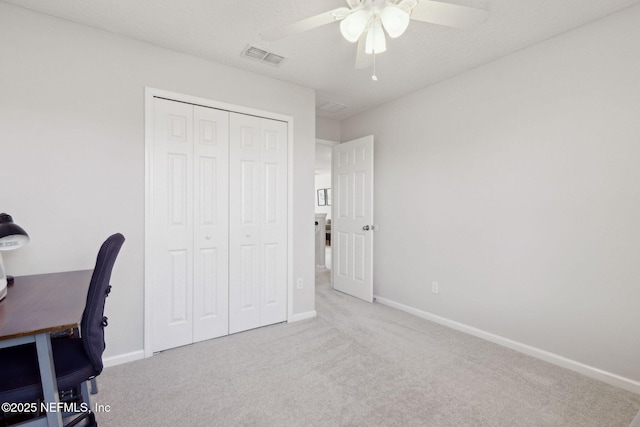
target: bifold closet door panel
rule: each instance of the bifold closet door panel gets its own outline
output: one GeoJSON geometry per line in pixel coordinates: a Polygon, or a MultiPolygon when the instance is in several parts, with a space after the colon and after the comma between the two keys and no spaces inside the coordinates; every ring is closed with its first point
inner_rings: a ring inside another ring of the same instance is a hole
{"type": "Polygon", "coordinates": [[[151,169],[153,190],[152,249],[153,253],[152,280],[153,316],[153,351],[158,351],[191,343],[193,339],[193,204],[193,106],[156,98],[154,102],[154,143],[151,169]]]}
{"type": "Polygon", "coordinates": [[[287,124],[282,122],[239,114],[230,113],[230,217],[229,332],[233,333],[287,320],[287,124]]]}
{"type": "Polygon", "coordinates": [[[229,112],[204,107],[194,106],[194,170],[193,174],[194,208],[193,330],[193,342],[228,335],[228,232],[229,146],[229,112]]]}
{"type": "Polygon", "coordinates": [[[153,335],[152,339],[154,352],[228,334],[228,130],[229,112],[156,98],[154,102],[154,142],[152,158],[152,264],[153,335]]]}
{"type": "Polygon", "coordinates": [[[261,133],[262,159],[263,167],[260,181],[262,201],[261,246],[262,263],[261,270],[263,281],[260,299],[261,309],[261,326],[287,321],[287,292],[288,272],[287,268],[288,224],[287,192],[288,132],[287,123],[275,120],[261,119],[261,133]]]}

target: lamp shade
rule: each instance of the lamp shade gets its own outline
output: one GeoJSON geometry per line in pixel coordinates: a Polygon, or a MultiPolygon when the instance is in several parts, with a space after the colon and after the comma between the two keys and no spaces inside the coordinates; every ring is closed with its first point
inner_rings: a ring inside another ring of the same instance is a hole
{"type": "Polygon", "coordinates": [[[364,10],[359,10],[352,13],[343,20],[340,24],[340,30],[345,39],[353,43],[357,41],[360,37],[364,31],[367,24],[369,20],[369,13],[364,10]]]}
{"type": "Polygon", "coordinates": [[[23,246],[29,242],[29,236],[23,228],[14,223],[12,217],[5,213],[0,213],[0,250],[11,250],[19,248],[23,246]]]}
{"type": "Polygon", "coordinates": [[[365,48],[365,52],[368,54],[378,54],[386,51],[386,41],[385,37],[384,32],[381,25],[380,20],[376,20],[370,27],[367,33],[365,48]]]}
{"type": "Polygon", "coordinates": [[[410,14],[399,7],[394,5],[388,5],[383,10],[380,16],[385,29],[391,38],[395,38],[398,37],[404,33],[408,26],[410,21],[410,14]]]}

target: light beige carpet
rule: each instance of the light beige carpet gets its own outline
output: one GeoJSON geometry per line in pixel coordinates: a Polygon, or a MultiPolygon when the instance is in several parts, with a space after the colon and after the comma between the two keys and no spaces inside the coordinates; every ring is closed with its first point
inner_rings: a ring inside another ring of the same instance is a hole
{"type": "Polygon", "coordinates": [[[320,272],[317,279],[317,318],[295,323],[274,325],[164,352],[148,359],[106,369],[99,378],[100,391],[94,402],[110,406],[110,412],[97,414],[100,427],[158,426],[532,426],[627,427],[640,409],[640,396],[611,386],[491,343],[378,304],[369,304],[329,289],[327,272],[320,272]]]}

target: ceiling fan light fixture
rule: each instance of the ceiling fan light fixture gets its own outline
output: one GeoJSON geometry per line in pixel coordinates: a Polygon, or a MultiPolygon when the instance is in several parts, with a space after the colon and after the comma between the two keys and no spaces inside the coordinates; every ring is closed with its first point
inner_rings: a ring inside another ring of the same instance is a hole
{"type": "Polygon", "coordinates": [[[352,13],[340,22],[340,30],[345,39],[353,43],[357,42],[364,31],[369,19],[369,13],[364,10],[359,10],[352,13]]]}
{"type": "Polygon", "coordinates": [[[376,20],[370,27],[367,33],[365,48],[365,53],[370,54],[378,54],[386,51],[386,41],[385,37],[384,32],[381,25],[380,20],[376,20]]]}
{"type": "Polygon", "coordinates": [[[409,24],[410,16],[406,11],[395,5],[388,5],[383,10],[380,17],[384,28],[391,38],[396,38],[402,35],[406,30],[409,24]]]}

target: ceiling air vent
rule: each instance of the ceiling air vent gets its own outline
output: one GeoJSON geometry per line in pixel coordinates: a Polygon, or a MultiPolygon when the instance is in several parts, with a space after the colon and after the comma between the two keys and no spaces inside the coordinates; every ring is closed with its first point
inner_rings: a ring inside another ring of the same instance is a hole
{"type": "Polygon", "coordinates": [[[282,63],[285,58],[284,57],[253,46],[248,46],[242,51],[241,55],[248,58],[268,64],[274,66],[278,66],[282,63]]]}
{"type": "Polygon", "coordinates": [[[328,101],[321,104],[316,107],[317,111],[319,111],[327,113],[336,113],[343,110],[344,109],[348,106],[330,101],[328,101]]]}
{"type": "Polygon", "coordinates": [[[263,59],[263,61],[274,65],[279,65],[285,58],[282,56],[271,53],[268,53],[263,59]]]}

